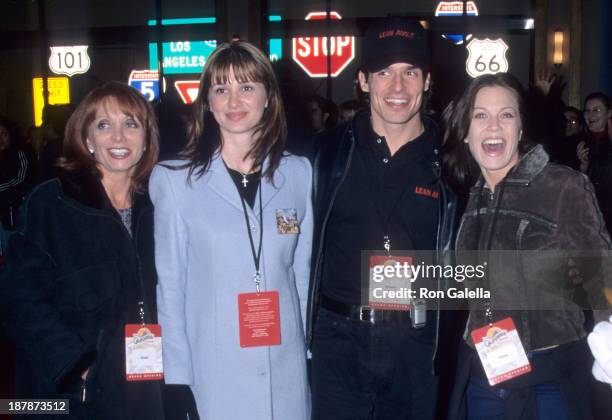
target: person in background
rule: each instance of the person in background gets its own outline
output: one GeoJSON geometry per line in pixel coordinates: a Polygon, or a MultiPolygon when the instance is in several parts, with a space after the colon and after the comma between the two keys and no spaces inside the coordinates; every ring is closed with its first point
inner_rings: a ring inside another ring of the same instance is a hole
{"type": "Polygon", "coordinates": [[[41,147],[39,158],[39,163],[41,180],[46,180],[56,177],[59,173],[57,169],[58,160],[62,157],[63,143],[63,138],[67,123],[74,109],[72,104],[66,104],[64,105],[47,105],[43,110],[43,143],[41,147]]]}
{"type": "Polygon", "coordinates": [[[601,92],[593,92],[586,97],[583,110],[585,122],[588,130],[586,138],[577,145],[577,153],[580,164],[580,170],[588,175],[595,188],[596,194],[608,228],[612,228],[612,140],[608,132],[608,122],[612,115],[612,110],[609,98],[601,92]]]}
{"type": "Polygon", "coordinates": [[[552,162],[563,164],[571,167],[572,169],[579,170],[580,166],[580,162],[577,155],[576,150],[579,143],[584,140],[586,134],[583,116],[581,111],[575,107],[567,106],[564,111],[565,123],[565,136],[563,140],[559,139],[554,140],[550,148],[550,158],[552,162]]]}
{"type": "Polygon", "coordinates": [[[531,141],[538,144],[542,144],[548,153],[552,153],[563,141],[565,137],[566,121],[564,114],[566,106],[562,100],[562,92],[565,85],[560,75],[554,74],[551,69],[544,68],[538,71],[531,87],[525,94],[526,113],[537,115],[537,118],[533,118],[524,123],[529,126],[525,128],[531,133],[531,141]]]}
{"type": "Polygon", "coordinates": [[[335,126],[338,118],[337,106],[330,101],[318,95],[312,95],[308,101],[309,117],[311,131],[313,136],[321,134],[322,132],[335,126]]]}
{"type": "Polygon", "coordinates": [[[466,327],[465,344],[461,349],[454,394],[450,409],[450,418],[487,419],[592,419],[589,391],[589,373],[592,359],[586,343],[585,317],[577,296],[583,291],[597,319],[608,319],[610,306],[604,294],[605,287],[610,285],[609,251],[612,245],[596,202],[592,186],[584,175],[565,166],[549,163],[548,156],[541,145],[531,146],[528,140],[523,91],[519,82],[508,73],[480,76],[472,82],[447,114],[444,157],[450,175],[471,187],[468,204],[459,227],[456,248],[457,252],[477,251],[479,255],[497,255],[496,251],[516,251],[513,260],[502,267],[489,266],[485,286],[492,296],[483,300],[470,299],[470,316],[466,327]],[[582,278],[573,280],[568,273],[568,256],[573,256],[582,278]],[[499,350],[507,358],[496,358],[487,348],[499,350]],[[506,354],[502,343],[510,343],[514,350],[506,354]],[[479,334],[485,334],[484,345],[480,341],[479,334]],[[505,341],[494,341],[505,334],[505,341]],[[495,386],[497,375],[502,378],[495,386]]]}
{"type": "Polygon", "coordinates": [[[352,119],[355,114],[362,108],[358,100],[352,99],[346,101],[341,104],[339,108],[340,114],[340,123],[346,122],[352,119]]]}
{"type": "Polygon", "coordinates": [[[12,121],[5,117],[0,116],[0,225],[7,229],[12,228],[15,223],[18,209],[24,197],[33,184],[35,176],[35,169],[36,162],[30,148],[22,141],[17,125],[12,121]]]}
{"type": "Polygon", "coordinates": [[[573,136],[578,135],[584,132],[584,126],[585,128],[584,120],[582,114],[580,110],[574,107],[568,106],[564,112],[564,116],[566,121],[565,136],[567,138],[573,136]]]}
{"type": "Polygon", "coordinates": [[[284,149],[287,126],[280,92],[270,61],[260,50],[246,41],[219,44],[207,61],[200,79],[200,93],[194,104],[194,115],[182,160],[165,162],[156,166],[149,185],[155,209],[155,233],[156,263],[159,275],[158,312],[164,336],[165,383],[191,385],[200,416],[205,419],[279,419],[308,420],[310,416],[310,396],[307,379],[304,328],[312,242],[311,168],[307,159],[285,154],[284,149]],[[249,318],[268,315],[270,323],[260,331],[249,318]],[[267,310],[264,314],[256,312],[258,308],[267,310]]]}
{"type": "Polygon", "coordinates": [[[30,126],[27,131],[26,136],[26,143],[30,144],[33,149],[35,158],[38,161],[42,152],[42,149],[44,145],[44,132],[45,130],[43,126],[38,127],[34,126],[30,126]]]}
{"type": "MultiPolygon", "coordinates": [[[[5,263],[0,269],[0,315],[17,347],[16,398],[68,399],[71,419],[129,419],[156,420],[165,418],[161,380],[129,380],[126,362],[127,325],[135,326],[144,345],[152,345],[149,325],[156,323],[154,250],[153,237],[153,208],[147,192],[147,179],[158,157],[158,130],[152,108],[140,93],[124,84],[107,83],[91,91],[78,107],[67,123],[62,158],[59,163],[58,176],[37,186],[26,199],[19,223],[13,232],[4,232],[5,263]]],[[[167,418],[186,419],[189,410],[179,407],[167,418]]],[[[144,365],[131,373],[150,372],[153,366],[144,365]]],[[[192,406],[190,419],[194,419],[195,410],[192,406]]]]}

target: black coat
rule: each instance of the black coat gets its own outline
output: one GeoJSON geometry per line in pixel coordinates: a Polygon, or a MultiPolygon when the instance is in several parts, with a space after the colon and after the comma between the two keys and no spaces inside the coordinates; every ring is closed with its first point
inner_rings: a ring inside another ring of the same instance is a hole
{"type": "MultiPolygon", "coordinates": [[[[355,115],[352,120],[333,129],[318,137],[313,168],[313,206],[315,217],[315,225],[313,240],[313,249],[307,320],[307,341],[310,346],[312,339],[313,326],[318,309],[324,252],[325,231],[333,207],[336,194],[342,184],[351,164],[356,139],[355,120],[369,117],[369,112],[363,111],[355,115]]],[[[439,146],[435,144],[435,158],[432,162],[432,171],[437,177],[439,190],[441,194],[438,210],[438,226],[436,234],[436,248],[441,254],[452,249],[455,234],[457,198],[440,177],[440,164],[437,157],[439,146]]],[[[423,118],[425,129],[430,139],[437,143],[440,137],[438,128],[434,121],[428,118],[423,118]]],[[[441,344],[438,340],[440,333],[444,334],[445,326],[436,332],[436,348],[441,344]]]]}
{"type": "Polygon", "coordinates": [[[5,264],[0,267],[0,311],[9,333],[18,346],[16,397],[69,398],[71,414],[76,418],[97,419],[121,418],[154,420],[163,418],[160,381],[127,382],[125,376],[124,324],[139,322],[137,301],[144,301],[145,322],[156,322],[153,226],[153,208],[147,194],[133,194],[132,237],[115,212],[99,180],[92,175],[81,173],[62,176],[38,185],[25,201],[17,229],[10,233],[5,232],[6,250],[5,264]],[[87,367],[89,371],[85,383],[79,377],[87,367]],[[80,403],[85,388],[85,403],[80,403]]]}

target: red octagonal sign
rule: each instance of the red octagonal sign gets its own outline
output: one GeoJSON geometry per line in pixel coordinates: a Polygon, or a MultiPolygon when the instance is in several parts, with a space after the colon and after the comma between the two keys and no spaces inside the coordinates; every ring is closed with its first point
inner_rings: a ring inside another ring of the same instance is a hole
{"type": "MultiPolygon", "coordinates": [[[[300,37],[298,38],[293,38],[292,58],[310,77],[327,77],[327,58],[328,54],[327,37],[300,37]]],[[[353,59],[355,55],[355,42],[354,37],[348,36],[336,36],[329,39],[329,47],[331,58],[331,68],[330,73],[332,77],[337,77],[353,59]]],[[[305,20],[326,19],[326,12],[313,12],[306,16],[305,20]]],[[[329,13],[331,19],[341,19],[341,17],[337,12],[333,11],[329,13]]]]}

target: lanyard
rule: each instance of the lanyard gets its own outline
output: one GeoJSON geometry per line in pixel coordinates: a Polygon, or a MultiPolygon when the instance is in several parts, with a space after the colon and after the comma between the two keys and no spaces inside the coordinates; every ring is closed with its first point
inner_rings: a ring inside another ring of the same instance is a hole
{"type": "Polygon", "coordinates": [[[263,221],[262,198],[261,177],[259,177],[259,216],[260,228],[259,243],[257,253],[255,250],[255,245],[252,234],[244,197],[239,193],[244,213],[247,231],[251,248],[253,260],[255,268],[255,272],[253,276],[253,279],[255,283],[257,293],[261,292],[260,291],[261,276],[260,269],[260,261],[263,238],[263,221]]]}

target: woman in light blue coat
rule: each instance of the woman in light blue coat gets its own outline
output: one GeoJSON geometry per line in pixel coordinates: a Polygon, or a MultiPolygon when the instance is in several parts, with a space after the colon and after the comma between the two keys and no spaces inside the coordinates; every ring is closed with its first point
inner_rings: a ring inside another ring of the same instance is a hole
{"type": "Polygon", "coordinates": [[[200,80],[200,91],[194,107],[195,114],[183,160],[162,163],[155,168],[150,181],[150,192],[155,208],[155,239],[158,276],[158,315],[162,327],[165,382],[171,384],[188,384],[192,387],[201,419],[278,419],[305,420],[310,418],[310,400],[305,367],[306,359],[304,328],[312,237],[311,168],[306,159],[284,154],[286,123],[279,89],[270,63],[262,52],[249,43],[239,41],[220,45],[210,56],[200,80]]]}

